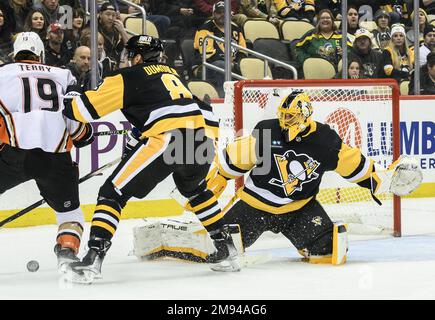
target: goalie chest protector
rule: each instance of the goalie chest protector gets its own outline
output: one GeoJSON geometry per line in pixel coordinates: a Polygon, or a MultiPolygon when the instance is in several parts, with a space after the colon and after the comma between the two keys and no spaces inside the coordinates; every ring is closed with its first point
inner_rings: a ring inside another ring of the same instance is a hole
{"type": "Polygon", "coordinates": [[[256,170],[251,171],[246,181],[244,191],[264,203],[275,206],[279,203],[279,199],[304,200],[316,195],[319,191],[319,187],[323,174],[327,171],[332,171],[337,167],[342,141],[336,132],[327,125],[317,122],[312,122],[310,128],[300,134],[292,142],[287,142],[277,119],[260,121],[256,126],[252,134],[256,139],[256,153],[258,161],[257,168],[267,173],[262,175],[256,174],[256,170]],[[265,166],[270,166],[270,170],[268,170],[265,166]]]}

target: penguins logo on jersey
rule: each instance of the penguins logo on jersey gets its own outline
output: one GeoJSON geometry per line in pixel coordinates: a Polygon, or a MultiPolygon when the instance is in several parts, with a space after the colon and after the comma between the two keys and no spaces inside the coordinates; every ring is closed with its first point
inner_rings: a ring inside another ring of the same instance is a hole
{"type": "Polygon", "coordinates": [[[275,162],[281,179],[272,178],[269,183],[276,186],[282,187],[287,197],[290,196],[296,191],[302,191],[302,184],[309,182],[318,178],[320,176],[314,171],[319,167],[320,163],[305,154],[296,154],[294,151],[290,150],[282,155],[274,154],[275,162]]]}

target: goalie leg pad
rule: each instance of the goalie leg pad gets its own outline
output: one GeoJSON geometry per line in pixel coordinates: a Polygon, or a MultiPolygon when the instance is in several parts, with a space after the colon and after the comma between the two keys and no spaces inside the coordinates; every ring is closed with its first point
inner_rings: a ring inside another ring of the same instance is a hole
{"type": "Polygon", "coordinates": [[[347,255],[348,248],[347,229],[347,225],[340,221],[336,221],[338,222],[334,222],[333,232],[332,249],[332,254],[328,255],[313,255],[303,250],[301,250],[298,252],[304,256],[304,261],[314,264],[324,264],[341,265],[345,263],[347,255]]]}
{"type": "MultiPolygon", "coordinates": [[[[204,227],[190,214],[174,219],[162,219],[155,221],[150,221],[146,220],[144,225],[138,226],[133,229],[134,239],[134,249],[133,254],[139,258],[157,259],[155,258],[169,257],[196,262],[205,262],[208,255],[215,251],[213,243],[204,227]]],[[[229,230],[239,255],[243,254],[243,247],[240,233],[240,229],[238,225],[230,225],[229,230]]]]}
{"type": "Polygon", "coordinates": [[[333,238],[333,242],[332,265],[340,265],[346,263],[347,252],[348,250],[347,225],[340,221],[336,221],[338,222],[334,222],[333,238]]]}

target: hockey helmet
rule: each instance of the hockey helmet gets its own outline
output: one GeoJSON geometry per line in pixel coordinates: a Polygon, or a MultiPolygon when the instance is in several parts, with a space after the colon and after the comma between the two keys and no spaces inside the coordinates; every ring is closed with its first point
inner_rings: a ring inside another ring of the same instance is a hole
{"type": "Polygon", "coordinates": [[[130,38],[127,43],[125,47],[127,51],[127,55],[129,59],[133,58],[135,55],[139,54],[142,56],[143,62],[158,62],[160,57],[162,56],[163,50],[163,45],[160,39],[147,35],[138,35],[130,38]]]}
{"type": "Polygon", "coordinates": [[[306,129],[310,125],[312,112],[312,105],[309,96],[301,90],[294,90],[282,100],[278,108],[277,116],[279,121],[280,126],[282,129],[288,136],[288,141],[292,141],[298,134],[306,129]]]}
{"type": "Polygon", "coordinates": [[[13,45],[14,49],[13,56],[14,54],[14,59],[16,55],[21,52],[30,52],[41,58],[41,62],[44,62],[45,55],[44,50],[44,45],[40,37],[37,33],[33,32],[22,32],[17,35],[13,45]]]}

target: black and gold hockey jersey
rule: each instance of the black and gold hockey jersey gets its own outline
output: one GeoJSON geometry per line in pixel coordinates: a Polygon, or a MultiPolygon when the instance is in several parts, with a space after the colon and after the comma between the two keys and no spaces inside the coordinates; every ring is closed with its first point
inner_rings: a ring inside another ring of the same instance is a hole
{"type": "Polygon", "coordinates": [[[197,100],[182,82],[176,70],[166,64],[152,63],[144,63],[128,68],[120,69],[112,75],[105,78],[103,82],[94,90],[90,90],[64,103],[66,107],[64,113],[68,118],[75,119],[81,122],[91,122],[119,109],[130,122],[142,132],[142,139],[160,134],[174,129],[187,128],[196,129],[205,127],[207,136],[213,139],[217,138],[218,124],[214,119],[211,109],[207,109],[205,104],[196,102],[197,100]]]}
{"type": "Polygon", "coordinates": [[[218,158],[219,173],[227,179],[233,179],[241,176],[250,171],[243,188],[238,190],[237,196],[254,208],[275,214],[281,214],[290,212],[300,209],[318,194],[323,174],[328,171],[335,171],[348,181],[367,188],[371,187],[371,174],[374,170],[374,161],[365,157],[358,148],[352,148],[344,144],[336,132],[327,125],[313,121],[308,129],[290,142],[286,142],[282,133],[277,119],[260,121],[250,136],[240,138],[219,153],[218,158]]]}
{"type": "MultiPolygon", "coordinates": [[[[206,22],[203,26],[199,28],[195,35],[194,42],[194,47],[196,56],[195,58],[198,63],[200,63],[202,54],[203,52],[202,48],[204,40],[207,35],[213,35],[220,38],[225,38],[224,30],[220,28],[215,24],[213,20],[209,20],[211,21],[206,22]]],[[[216,42],[214,39],[208,38],[206,46],[206,53],[207,61],[211,63],[217,60],[224,60],[224,51],[225,53],[224,43],[220,42],[216,42]]],[[[231,37],[232,41],[241,46],[246,48],[246,41],[242,32],[240,28],[236,24],[232,23],[231,27],[232,32],[231,37]]],[[[234,47],[232,47],[232,55],[233,59],[237,59],[237,55],[239,51],[234,47]]]]}
{"type": "Polygon", "coordinates": [[[307,19],[312,20],[315,14],[315,0],[273,0],[276,6],[278,11],[278,15],[282,18],[288,18],[307,19]]]}

